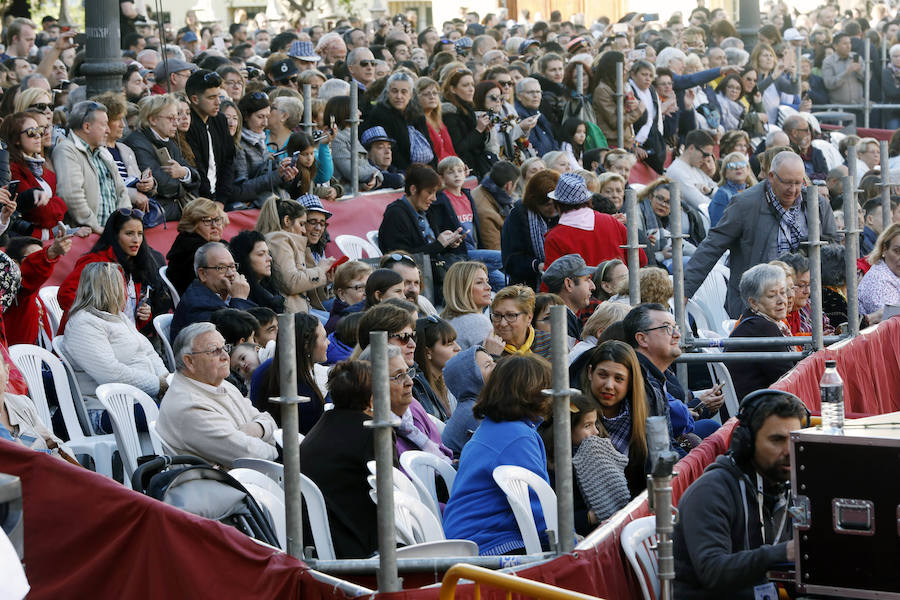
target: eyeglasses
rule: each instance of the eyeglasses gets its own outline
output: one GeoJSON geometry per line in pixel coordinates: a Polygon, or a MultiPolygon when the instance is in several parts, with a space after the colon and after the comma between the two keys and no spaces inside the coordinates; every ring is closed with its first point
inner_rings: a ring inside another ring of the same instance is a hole
{"type": "Polygon", "coordinates": [[[810,288],[810,283],[804,283],[802,284],[797,284],[792,287],[796,290],[809,290],[810,288]]]}
{"type": "Polygon", "coordinates": [[[243,82],[240,80],[236,80],[232,79],[234,80],[225,80],[224,84],[227,86],[232,87],[243,87],[243,82]]]}
{"type": "Polygon", "coordinates": [[[726,169],[734,169],[745,168],[749,166],[748,162],[740,161],[742,162],[729,162],[725,164],[726,169]]]}
{"type": "Polygon", "coordinates": [[[352,290],[358,292],[364,290],[366,286],[366,284],[356,284],[354,285],[350,285],[340,289],[348,290],[352,290]]]}
{"type": "Polygon", "coordinates": [[[656,330],[660,330],[664,329],[667,335],[671,337],[675,335],[675,333],[680,333],[680,327],[676,324],[668,324],[668,323],[644,330],[644,332],[648,332],[656,330]]]}
{"type": "Polygon", "coordinates": [[[143,219],[144,214],[141,210],[137,209],[129,208],[121,208],[116,211],[120,214],[127,217],[133,217],[137,219],[143,219]]]}
{"type": "Polygon", "coordinates": [[[668,198],[659,194],[654,194],[653,196],[652,194],[652,199],[660,203],[660,204],[668,206],[671,202],[670,198],[668,198]]]}
{"type": "Polygon", "coordinates": [[[802,187],[804,182],[802,181],[786,181],[781,178],[774,170],[772,173],[779,182],[783,185],[791,187],[802,187]]]}
{"type": "Polygon", "coordinates": [[[201,223],[208,226],[221,226],[223,223],[223,217],[202,217],[200,220],[201,223]]]}
{"type": "Polygon", "coordinates": [[[324,228],[327,226],[327,222],[324,220],[310,220],[308,219],[306,223],[309,226],[315,228],[324,228]]]}
{"type": "Polygon", "coordinates": [[[37,103],[29,105],[29,108],[33,108],[38,110],[42,112],[52,112],[53,106],[48,103],[37,103]]]}
{"type": "Polygon", "coordinates": [[[516,312],[514,313],[508,313],[504,314],[500,313],[492,313],[490,318],[493,323],[499,324],[505,320],[508,324],[512,324],[516,322],[520,316],[526,314],[522,312],[516,312]]]}
{"type": "Polygon", "coordinates": [[[436,90],[431,90],[427,91],[419,92],[419,96],[422,97],[428,98],[433,97],[439,97],[440,93],[436,90]]]}
{"type": "Polygon", "coordinates": [[[400,340],[401,344],[405,345],[410,343],[410,341],[415,342],[416,340],[416,336],[415,332],[408,332],[404,333],[393,333],[388,335],[389,339],[395,339],[400,340]]]}
{"type": "Polygon", "coordinates": [[[293,84],[297,84],[299,80],[299,77],[295,75],[287,78],[283,81],[287,83],[293,84]]]}
{"type": "Polygon", "coordinates": [[[19,132],[21,134],[27,135],[30,138],[37,139],[41,138],[44,134],[46,130],[44,127],[38,127],[30,127],[19,132]]]}
{"type": "Polygon", "coordinates": [[[237,265],[233,263],[228,265],[222,265],[210,266],[199,267],[197,268],[209,270],[214,270],[218,273],[229,272],[237,272],[237,265]]]}
{"type": "Polygon", "coordinates": [[[486,100],[493,102],[497,102],[500,101],[501,97],[502,96],[490,94],[492,95],[486,95],[486,100]]]}
{"type": "Polygon", "coordinates": [[[411,380],[415,377],[416,371],[414,367],[409,367],[406,371],[393,376],[390,376],[389,379],[392,383],[401,383],[406,376],[411,380]]]}
{"type": "Polygon", "coordinates": [[[513,82],[510,80],[506,81],[497,81],[498,85],[502,86],[503,87],[513,87],[513,82]]]}
{"type": "Polygon", "coordinates": [[[365,59],[358,61],[358,65],[361,67],[375,67],[377,63],[374,59],[370,60],[366,59],[365,59]]]}
{"type": "Polygon", "coordinates": [[[222,346],[213,348],[208,350],[188,352],[189,355],[207,354],[215,356],[221,354],[229,355],[233,348],[232,344],[227,344],[227,343],[222,346]]]}
{"type": "Polygon", "coordinates": [[[157,117],[157,118],[169,120],[171,122],[176,122],[179,116],[175,115],[164,115],[160,114],[155,116],[157,117]]]}

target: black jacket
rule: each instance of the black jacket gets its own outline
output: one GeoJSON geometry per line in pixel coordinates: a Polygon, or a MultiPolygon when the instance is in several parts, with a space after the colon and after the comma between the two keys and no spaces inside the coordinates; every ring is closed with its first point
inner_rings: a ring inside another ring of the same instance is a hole
{"type": "MultiPolygon", "coordinates": [[[[787,559],[787,543],[763,544],[755,478],[750,478],[727,456],[720,456],[685,492],[678,503],[679,517],[676,521],[673,538],[675,573],[674,596],[680,600],[710,600],[723,598],[750,600],[754,599],[753,586],[766,583],[766,573],[769,568],[787,559]],[[745,483],[745,493],[742,499],[741,480],[745,483]]],[[[773,515],[776,497],[766,495],[763,508],[768,540],[773,541],[782,514],[773,515]]],[[[791,523],[788,517],[782,538],[791,538],[791,523]]]]}
{"type": "MultiPolygon", "coordinates": [[[[728,367],[732,380],[737,398],[741,398],[753,391],[768,387],[793,367],[795,362],[787,360],[767,361],[733,363],[728,367]]],[[[777,324],[766,318],[755,314],[748,309],[741,316],[741,320],[732,332],[730,337],[778,337],[783,335],[777,324]]],[[[725,352],[751,351],[749,347],[738,347],[732,346],[727,348],[725,352]]]]}
{"type": "Polygon", "coordinates": [[[337,559],[368,558],[378,549],[376,507],[369,497],[367,461],[375,459],[373,430],[364,427],[363,422],[369,418],[364,412],[336,408],[324,413],[306,436],[300,446],[302,472],[317,484],[325,499],[331,534],[337,559]]]}
{"type": "Polygon", "coordinates": [[[208,242],[197,233],[189,232],[180,232],[176,237],[166,257],[167,267],[167,277],[179,294],[183,295],[189,284],[197,278],[193,266],[194,257],[196,250],[208,242]]]}
{"type": "Polygon", "coordinates": [[[187,193],[198,193],[201,181],[198,170],[190,166],[182,154],[176,141],[170,138],[166,143],[157,138],[149,128],[142,128],[131,133],[124,141],[134,152],[140,170],[150,168],[157,183],[157,200],[164,200],[182,199],[187,193]],[[163,170],[156,153],[156,149],[166,148],[171,158],[189,170],[191,174],[189,183],[184,183],[170,176],[163,170]]]}
{"type": "Polygon", "coordinates": [[[476,128],[477,121],[473,105],[462,106],[445,102],[442,106],[442,117],[449,133],[457,156],[476,173],[479,180],[490,171],[493,164],[498,160],[497,156],[487,150],[486,145],[489,138],[489,130],[479,133],[476,128]]]}
{"type": "MultiPolygon", "coordinates": [[[[528,220],[528,212],[520,199],[514,205],[504,222],[501,232],[501,255],[504,272],[508,275],[509,285],[522,284],[536,289],[540,283],[539,261],[533,251],[528,220]]],[[[553,223],[549,223],[547,228],[552,227],[553,223]]]]}
{"type": "Polygon", "coordinates": [[[209,117],[205,124],[191,107],[191,123],[186,135],[186,139],[194,154],[200,179],[199,196],[207,198],[220,202],[226,206],[233,201],[233,185],[235,177],[234,167],[235,151],[234,141],[229,132],[227,121],[224,114],[220,112],[214,117],[209,117]],[[210,191],[210,184],[207,174],[210,160],[209,155],[209,142],[207,138],[207,130],[212,141],[216,170],[216,190],[214,194],[210,191]]]}
{"type": "Polygon", "coordinates": [[[232,308],[244,310],[258,306],[253,302],[247,299],[235,298],[230,298],[228,303],[198,280],[191,284],[182,296],[178,305],[175,310],[170,329],[170,341],[174,341],[180,331],[188,325],[199,322],[209,321],[212,313],[224,308],[232,308]]]}
{"type": "MultiPolygon", "coordinates": [[[[480,248],[480,229],[477,208],[471,194],[470,190],[464,187],[462,190],[463,195],[467,197],[471,206],[473,217],[473,230],[476,247],[480,248]]],[[[457,216],[453,208],[449,198],[443,191],[439,191],[436,195],[436,200],[429,211],[447,210],[450,215],[457,216]]]]}
{"type": "Polygon", "coordinates": [[[410,142],[406,119],[402,113],[393,107],[386,103],[379,102],[372,106],[360,131],[360,135],[366,130],[376,126],[382,126],[389,137],[396,141],[392,146],[392,165],[404,173],[410,165],[410,142]]]}
{"type": "Polygon", "coordinates": [[[542,92],[542,96],[539,109],[541,113],[546,115],[554,128],[554,132],[557,136],[561,136],[561,128],[566,104],[573,95],[571,91],[563,85],[552,81],[543,75],[537,73],[530,75],[539,82],[542,92]]]}
{"type": "MultiPolygon", "coordinates": [[[[386,253],[396,250],[404,250],[412,254],[422,253],[431,255],[447,252],[455,253],[467,257],[467,251],[464,244],[460,244],[457,248],[446,248],[437,241],[427,242],[417,224],[417,219],[414,211],[404,197],[389,204],[385,210],[382,222],[379,228],[379,245],[382,251],[386,253]]],[[[456,230],[459,226],[458,220],[452,211],[434,202],[426,213],[426,217],[436,236],[447,230],[456,230]]]]}

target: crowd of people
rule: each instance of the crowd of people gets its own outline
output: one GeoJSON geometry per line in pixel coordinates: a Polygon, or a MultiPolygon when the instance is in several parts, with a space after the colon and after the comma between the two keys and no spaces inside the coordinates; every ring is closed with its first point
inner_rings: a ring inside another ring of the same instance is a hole
{"type": "MultiPolygon", "coordinates": [[[[674,448],[682,456],[725,421],[723,386],[693,372],[687,389],[674,374],[683,336],[672,314],[672,183],[679,182],[687,296],[692,297],[726,253],[729,278],[725,309],[735,321],[732,337],[802,336],[811,334],[810,287],[822,286],[826,331],[881,321],[885,305],[900,303],[900,208],[892,201],[891,225],[884,227],[877,140],[827,131],[810,112],[812,104],[860,102],[862,45],[869,44],[876,74],[882,44],[891,58],[871,83],[886,102],[900,99],[899,19],[880,4],[870,14],[842,13],[829,4],[801,16],[776,3],[765,16],[755,46],[746,48],[724,10],[699,8],[664,22],[633,12],[620,19],[520,22],[472,12],[434,28],[403,14],[367,23],[355,18],[339,18],[328,32],[320,26],[271,30],[254,20],[201,26],[191,13],[184,28],[163,30],[122,1],[122,89],[86,98],[84,49],[50,17],[38,25],[22,16],[6,22],[0,100],[0,227],[8,233],[2,258],[3,370],[12,370],[0,420],[0,435],[55,453],[61,438],[29,412],[6,348],[15,344],[48,344],[53,335],[39,292],[76,236],[96,239],[59,286],[61,350],[76,373],[94,432],[111,432],[110,420],[93,394],[100,383],[127,382],[159,401],[158,433],[169,452],[196,455],[225,468],[242,456],[276,460],[279,413],[268,401],[280,391],[277,314],[294,314],[298,393],[311,399],[300,407],[302,469],[323,489],[338,557],[367,557],[377,550],[374,507],[367,499],[366,462],[374,457],[372,434],[363,424],[372,411],[371,331],[388,332],[391,410],[399,419],[395,451],[422,450],[459,468],[443,514],[447,537],[474,539],[483,555],[525,551],[512,511],[491,476],[495,466],[513,463],[553,480],[552,427],[542,390],[550,386],[550,307],[565,306],[571,379],[582,392],[573,398],[572,429],[576,533],[584,536],[645,488],[648,463],[646,417],[665,416],[674,448]],[[379,264],[329,256],[329,202],[354,188],[396,190],[378,228],[379,264]],[[853,218],[863,229],[859,268],[859,316],[847,312],[843,227],[853,218]],[[818,211],[826,264],[822,282],[811,281],[805,250],[809,211],[818,211]],[[625,190],[637,192],[641,268],[626,267],[625,190]],[[843,215],[842,176],[855,171],[862,205],[859,215],[843,215]],[[224,237],[232,210],[258,209],[255,228],[224,237]],[[177,236],[170,248],[152,248],[144,231],[177,221],[177,236]],[[150,322],[172,311],[169,340],[160,339],[150,322]],[[623,111],[616,111],[617,64],[626,75],[623,111]],[[629,282],[638,278],[642,303],[630,307],[629,282]],[[808,207],[804,191],[818,186],[819,204],[808,207]],[[859,164],[847,165],[849,147],[855,146],[859,164]],[[170,342],[175,364],[160,358],[170,342]]],[[[770,385],[794,365],[784,361],[745,364],[731,372],[738,398],[770,385]]],[[[900,160],[900,130],[891,137],[889,165],[900,160]]]]}

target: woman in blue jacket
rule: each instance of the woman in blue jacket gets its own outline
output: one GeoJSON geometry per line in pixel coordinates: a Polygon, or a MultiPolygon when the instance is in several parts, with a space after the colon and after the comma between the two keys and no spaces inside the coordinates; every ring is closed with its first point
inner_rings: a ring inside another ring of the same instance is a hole
{"type": "MultiPolygon", "coordinates": [[[[532,471],[549,483],[544,443],[536,430],[549,409],[549,400],[540,392],[551,385],[550,363],[536,355],[514,355],[501,360],[488,380],[473,410],[474,417],[484,419],[462,451],[457,475],[443,515],[445,532],[448,539],[468,539],[478,543],[480,555],[495,555],[524,553],[525,544],[505,495],[492,478],[494,469],[502,465],[516,465],[532,471]]],[[[532,498],[532,509],[542,545],[547,545],[546,526],[539,502],[532,498]]]]}

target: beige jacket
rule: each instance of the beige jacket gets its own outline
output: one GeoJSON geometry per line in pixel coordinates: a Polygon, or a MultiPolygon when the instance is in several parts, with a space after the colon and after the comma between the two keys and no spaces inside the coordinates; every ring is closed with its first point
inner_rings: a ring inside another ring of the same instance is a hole
{"type": "Polygon", "coordinates": [[[310,306],[321,308],[322,299],[327,298],[327,281],[326,270],[315,266],[311,253],[307,248],[305,237],[285,231],[277,231],[265,235],[272,258],[273,277],[279,290],[285,297],[285,310],[292,313],[309,311],[310,306]]]}
{"type": "MultiPolygon", "coordinates": [[[[56,446],[62,445],[63,441],[58,438],[43,424],[31,399],[27,396],[5,393],[1,401],[5,404],[13,430],[9,432],[17,442],[35,450],[48,450],[50,441],[54,442],[56,446]]],[[[53,454],[57,454],[55,448],[53,454]]]]}
{"type": "Polygon", "coordinates": [[[235,459],[245,457],[275,460],[277,452],[273,435],[276,428],[275,420],[268,413],[259,411],[230,383],[224,380],[217,388],[192,379],[179,372],[174,375],[170,386],[162,399],[157,426],[157,431],[167,448],[175,454],[185,454],[198,456],[213,464],[230,467],[235,459]],[[255,421],[263,427],[265,433],[261,439],[240,431],[240,427],[255,421]]]}
{"type": "MultiPolygon", "coordinates": [[[[98,222],[97,215],[100,187],[98,176],[86,151],[74,139],[74,131],[70,133],[58,143],[53,151],[52,158],[57,176],[57,193],[66,203],[69,217],[74,223],[91,227],[96,232],[101,232],[104,224],[98,222]]],[[[101,148],[101,157],[113,178],[118,199],[117,208],[130,208],[132,204],[123,180],[118,173],[118,169],[111,155],[106,148],[101,148]]]]}
{"type": "Polygon", "coordinates": [[[501,233],[504,220],[499,211],[499,204],[489,192],[480,185],[471,191],[476,208],[479,221],[479,241],[482,249],[501,250],[501,233]]]}

